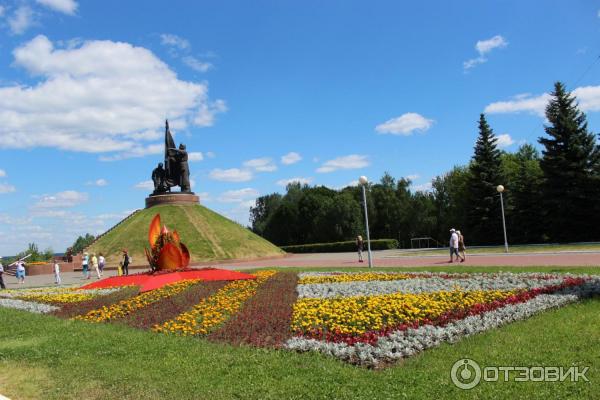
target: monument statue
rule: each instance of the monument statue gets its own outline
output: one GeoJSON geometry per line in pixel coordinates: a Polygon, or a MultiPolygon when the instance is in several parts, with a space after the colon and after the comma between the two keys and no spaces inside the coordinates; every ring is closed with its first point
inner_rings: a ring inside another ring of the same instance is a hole
{"type": "Polygon", "coordinates": [[[154,185],[154,191],[152,195],[164,194],[171,191],[171,187],[178,186],[181,188],[181,193],[191,193],[189,174],[188,155],[185,145],[181,144],[176,148],[167,120],[165,126],[165,140],[164,169],[162,163],[159,163],[157,168],[152,171],[152,178],[154,185]]]}
{"type": "Polygon", "coordinates": [[[181,192],[190,192],[189,170],[188,159],[188,155],[184,144],[180,144],[179,149],[172,148],[168,149],[168,153],[172,171],[171,177],[175,184],[181,187],[181,192]]]}
{"type": "Polygon", "coordinates": [[[158,167],[153,170],[152,175],[152,180],[154,184],[154,190],[153,194],[163,193],[171,190],[166,184],[166,173],[163,167],[163,163],[158,163],[158,167]]]}

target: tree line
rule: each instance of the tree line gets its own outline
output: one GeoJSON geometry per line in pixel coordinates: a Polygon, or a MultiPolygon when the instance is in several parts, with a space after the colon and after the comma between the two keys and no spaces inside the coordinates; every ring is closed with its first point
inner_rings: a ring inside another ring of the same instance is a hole
{"type": "MultiPolygon", "coordinates": [[[[547,122],[544,126],[545,134],[538,140],[542,149],[541,154],[533,145],[525,144],[512,154],[498,149],[497,139],[484,114],[480,114],[478,138],[469,165],[456,166],[449,171],[433,179],[431,191],[414,191],[410,189],[411,181],[405,177],[397,179],[386,172],[378,183],[369,183],[367,187],[367,202],[371,238],[397,238],[403,247],[410,247],[410,239],[416,237],[431,237],[442,243],[446,243],[450,226],[460,228],[471,245],[500,244],[503,240],[500,198],[496,188],[500,183],[506,188],[503,194],[509,243],[526,243],[593,241],[600,240],[600,151],[597,135],[589,131],[585,114],[579,110],[575,97],[567,91],[562,83],[557,82],[545,111],[547,122]]],[[[285,195],[275,193],[259,197],[250,209],[251,230],[278,245],[289,245],[350,240],[365,233],[361,188],[349,186],[337,191],[320,185],[315,187],[293,183],[287,186],[285,195]]]]}

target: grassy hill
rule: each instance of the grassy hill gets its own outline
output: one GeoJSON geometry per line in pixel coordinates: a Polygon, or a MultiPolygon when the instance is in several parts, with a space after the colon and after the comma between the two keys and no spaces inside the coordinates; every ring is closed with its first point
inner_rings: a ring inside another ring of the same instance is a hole
{"type": "Polygon", "coordinates": [[[99,239],[88,248],[88,252],[100,252],[104,254],[109,264],[114,264],[120,260],[121,249],[128,249],[133,258],[133,265],[147,264],[144,252],[144,247],[149,247],[148,240],[148,228],[151,220],[158,212],[161,216],[162,224],[167,226],[171,230],[176,229],[179,233],[182,241],[190,250],[192,262],[212,261],[234,259],[250,259],[281,255],[285,254],[279,248],[240,225],[200,205],[183,206],[179,205],[162,205],[139,211],[99,239]]]}

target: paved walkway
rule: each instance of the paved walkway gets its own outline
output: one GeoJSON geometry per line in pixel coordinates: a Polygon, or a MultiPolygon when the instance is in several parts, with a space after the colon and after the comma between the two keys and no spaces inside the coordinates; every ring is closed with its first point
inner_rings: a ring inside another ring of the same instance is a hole
{"type": "MultiPolygon", "coordinates": [[[[573,252],[542,253],[488,254],[481,254],[467,255],[467,260],[459,265],[489,266],[598,266],[600,271],[600,252],[573,252]]],[[[268,266],[313,267],[363,267],[368,266],[366,252],[363,253],[364,263],[357,262],[357,253],[346,253],[293,254],[284,258],[256,261],[248,261],[229,263],[227,265],[243,268],[268,266]]],[[[448,263],[449,256],[420,255],[410,256],[404,254],[400,255],[397,250],[373,251],[373,265],[377,267],[405,267],[428,266],[445,266],[456,265],[448,263]]]]}
{"type": "MultiPolygon", "coordinates": [[[[451,267],[456,265],[467,266],[555,266],[565,267],[576,266],[592,266],[597,267],[600,274],[600,252],[574,252],[495,254],[481,254],[467,255],[467,261],[463,263],[448,264],[448,256],[421,255],[415,256],[400,255],[397,250],[373,251],[373,266],[378,267],[451,267]]],[[[242,270],[260,267],[368,267],[367,253],[364,254],[365,263],[358,263],[356,253],[344,253],[293,254],[285,257],[265,260],[215,263],[204,263],[198,266],[213,266],[217,268],[242,270]]],[[[54,285],[54,275],[35,275],[26,277],[25,285],[21,285],[16,282],[16,278],[5,274],[4,279],[8,289],[54,285]]],[[[67,272],[61,274],[63,286],[67,286],[87,284],[97,279],[94,274],[90,280],[84,280],[81,272],[67,272]]],[[[116,276],[116,270],[105,270],[104,277],[116,276]]],[[[141,272],[141,269],[132,269],[131,273],[141,272]]]]}

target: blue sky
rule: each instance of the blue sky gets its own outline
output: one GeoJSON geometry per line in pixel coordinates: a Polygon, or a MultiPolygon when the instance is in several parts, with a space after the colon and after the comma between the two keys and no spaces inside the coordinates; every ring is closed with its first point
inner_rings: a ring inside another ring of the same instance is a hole
{"type": "Polygon", "coordinates": [[[376,180],[387,170],[395,177],[411,177],[414,190],[426,190],[433,177],[469,160],[477,134],[478,113],[485,112],[503,147],[512,152],[523,142],[534,143],[543,132],[543,110],[554,81],[561,80],[576,94],[594,132],[599,132],[600,90],[600,2],[586,1],[403,2],[329,1],[202,1],[152,1],[0,0],[0,255],[20,251],[30,242],[62,252],[79,234],[103,232],[134,209],[143,208],[152,169],[161,160],[164,119],[169,117],[176,141],[187,144],[194,189],[205,206],[247,225],[248,209],[257,196],[283,190],[290,179],[335,188],[353,184],[361,174],[376,180]]]}

